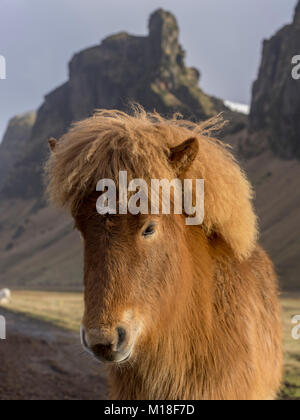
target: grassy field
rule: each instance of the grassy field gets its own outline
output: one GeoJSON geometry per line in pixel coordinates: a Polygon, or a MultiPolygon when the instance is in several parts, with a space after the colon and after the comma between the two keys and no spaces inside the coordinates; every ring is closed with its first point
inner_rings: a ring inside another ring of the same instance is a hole
{"type": "MultiPolygon", "coordinates": [[[[12,302],[9,306],[9,309],[29,315],[52,323],[60,327],[75,331],[79,331],[83,309],[83,299],[82,294],[78,293],[44,292],[14,291],[12,302]]],[[[291,322],[292,317],[296,315],[300,315],[300,295],[286,295],[281,298],[284,336],[285,375],[281,398],[287,400],[292,399],[296,399],[300,400],[300,340],[294,340],[291,334],[293,326],[291,322]]]]}
{"type": "Polygon", "coordinates": [[[12,301],[9,306],[5,306],[10,310],[24,313],[31,316],[54,324],[60,327],[74,331],[79,331],[83,312],[83,295],[79,293],[49,292],[31,291],[13,291],[12,301]]]}
{"type": "Polygon", "coordinates": [[[300,340],[296,340],[292,338],[292,330],[295,326],[291,321],[295,315],[300,315],[300,295],[291,295],[282,297],[282,305],[284,337],[284,348],[285,370],[284,386],[282,392],[282,399],[295,399],[300,400],[300,340]]]}

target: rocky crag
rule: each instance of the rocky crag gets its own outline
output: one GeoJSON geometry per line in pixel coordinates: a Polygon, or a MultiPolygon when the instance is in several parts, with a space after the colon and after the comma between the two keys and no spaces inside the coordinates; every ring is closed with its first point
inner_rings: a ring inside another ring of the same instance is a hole
{"type": "Polygon", "coordinates": [[[123,32],[106,38],[101,44],[83,51],[75,55],[69,64],[69,81],[46,96],[43,104],[40,108],[23,156],[19,158],[17,170],[12,168],[0,194],[4,198],[41,198],[43,194],[42,168],[47,152],[47,139],[52,136],[59,137],[67,130],[71,123],[90,116],[96,108],[103,108],[128,110],[130,102],[138,102],[150,111],[156,110],[166,116],[178,112],[191,119],[206,119],[222,111],[226,112],[230,119],[234,120],[232,129],[238,128],[245,123],[245,117],[229,111],[224,105],[222,101],[204,94],[199,87],[199,71],[185,66],[185,53],[179,42],[179,29],[175,16],[163,10],[157,10],[149,19],[149,36],[133,36],[123,32]]]}
{"type": "Polygon", "coordinates": [[[296,8],[293,22],[285,26],[269,40],[264,41],[262,60],[258,77],[253,87],[252,103],[249,121],[249,132],[246,140],[242,145],[241,149],[247,157],[258,155],[270,148],[277,157],[287,159],[300,158],[300,80],[295,80],[292,76],[292,58],[300,53],[300,1],[296,8]]]}
{"type": "Polygon", "coordinates": [[[31,135],[32,128],[36,119],[36,112],[30,112],[13,118],[9,122],[0,147],[0,190],[6,182],[8,173],[15,168],[16,163],[22,158],[26,151],[26,146],[31,135]]]}

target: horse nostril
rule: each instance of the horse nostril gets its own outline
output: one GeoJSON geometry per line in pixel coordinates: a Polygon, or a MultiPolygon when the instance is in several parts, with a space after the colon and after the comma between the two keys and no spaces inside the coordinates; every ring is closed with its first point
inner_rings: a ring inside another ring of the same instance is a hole
{"type": "Polygon", "coordinates": [[[117,327],[118,340],[117,345],[117,349],[119,350],[122,346],[124,343],[126,339],[126,330],[122,327],[117,327]]]}

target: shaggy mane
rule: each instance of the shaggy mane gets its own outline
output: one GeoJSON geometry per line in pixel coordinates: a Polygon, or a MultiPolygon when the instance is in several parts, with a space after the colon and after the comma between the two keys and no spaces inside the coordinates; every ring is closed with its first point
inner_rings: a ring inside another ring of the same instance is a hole
{"type": "Polygon", "coordinates": [[[222,118],[217,117],[200,124],[180,119],[178,113],[171,119],[165,119],[157,113],[146,113],[141,107],[137,106],[132,116],[117,110],[99,110],[90,118],[74,124],[68,132],[61,138],[46,164],[47,188],[51,201],[75,213],[82,202],[95,191],[97,182],[104,178],[114,179],[118,183],[119,170],[127,170],[129,178],[142,178],[148,181],[152,178],[163,179],[173,179],[174,174],[168,160],[170,148],[176,146],[191,137],[196,137],[199,142],[199,154],[186,175],[186,178],[200,178],[205,180],[205,219],[203,227],[208,235],[215,234],[221,235],[230,246],[239,259],[244,259],[252,253],[257,237],[256,219],[251,202],[253,194],[250,184],[227,147],[217,140],[209,137],[210,133],[220,130],[224,124],[222,118]]]}

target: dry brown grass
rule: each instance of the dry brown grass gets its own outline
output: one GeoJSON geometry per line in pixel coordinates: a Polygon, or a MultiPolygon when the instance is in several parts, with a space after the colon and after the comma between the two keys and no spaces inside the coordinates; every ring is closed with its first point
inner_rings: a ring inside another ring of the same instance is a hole
{"type": "Polygon", "coordinates": [[[296,340],[292,338],[292,329],[295,325],[290,322],[295,315],[300,315],[300,294],[289,294],[282,297],[283,320],[284,336],[284,349],[285,371],[285,381],[282,393],[282,399],[296,399],[300,400],[300,340],[296,340]]]}
{"type": "Polygon", "coordinates": [[[51,292],[29,291],[13,291],[12,301],[8,308],[13,311],[20,312],[25,314],[51,323],[63,328],[75,331],[79,331],[83,309],[83,295],[79,293],[51,292]]]}

